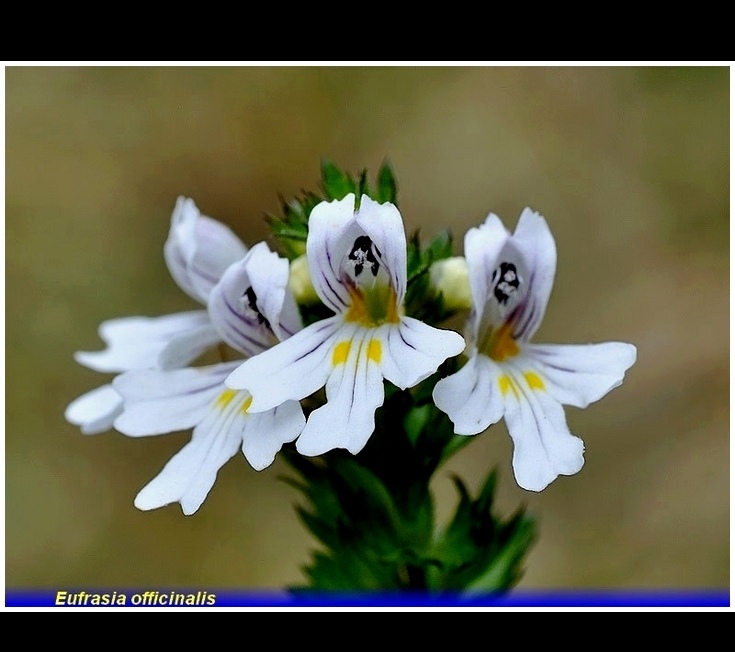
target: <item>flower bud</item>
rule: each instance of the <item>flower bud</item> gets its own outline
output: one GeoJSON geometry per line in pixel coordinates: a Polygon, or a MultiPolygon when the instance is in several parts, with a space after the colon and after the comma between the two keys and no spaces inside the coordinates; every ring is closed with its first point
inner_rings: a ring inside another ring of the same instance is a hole
{"type": "Polygon", "coordinates": [[[303,255],[291,261],[289,279],[289,287],[297,303],[307,305],[314,304],[319,302],[319,298],[312,283],[311,279],[306,255],[303,255]]]}
{"type": "Polygon", "coordinates": [[[433,263],[430,270],[430,283],[433,290],[438,294],[442,294],[446,308],[452,310],[470,309],[471,305],[471,296],[467,264],[464,257],[450,257],[433,263]]]}

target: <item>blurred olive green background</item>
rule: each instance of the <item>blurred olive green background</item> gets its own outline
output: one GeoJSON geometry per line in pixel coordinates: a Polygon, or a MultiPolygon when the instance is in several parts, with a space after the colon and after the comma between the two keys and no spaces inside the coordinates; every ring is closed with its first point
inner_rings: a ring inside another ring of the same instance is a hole
{"type": "Polygon", "coordinates": [[[323,156],[356,174],[366,167],[373,176],[386,156],[391,161],[399,182],[399,204],[409,232],[420,227],[427,238],[449,225],[460,253],[463,233],[493,210],[512,228],[527,204],[546,216],[558,243],[556,285],[537,342],[576,343],[619,340],[637,344],[639,357],[622,386],[586,410],[566,409],[570,426],[586,443],[586,466],[574,477],[561,477],[540,495],[517,488],[510,469],[511,444],[503,423],[478,436],[435,481],[439,516],[449,515],[456,497],[448,474],[456,471],[475,489],[493,465],[501,471],[497,510],[506,515],[523,503],[538,517],[540,534],[520,586],[528,588],[585,588],[728,587],[729,578],[729,68],[559,67],[7,67],[6,74],[6,581],[7,587],[202,587],[279,588],[302,580],[301,568],[314,544],[292,510],[301,497],[280,478],[288,469],[280,462],[257,474],[240,454],[227,464],[200,512],[185,518],[176,504],[147,514],[133,508],[134,495],[188,439],[187,433],[135,440],[113,432],[86,437],[62,418],[68,402],[109,378],[74,364],[73,351],[102,349],[96,326],[105,319],[130,315],[156,315],[197,308],[170,279],[161,254],[175,200],[180,193],[193,197],[202,211],[230,225],[250,245],[268,236],[263,213],[278,211],[278,197],[316,188],[323,156]]]}

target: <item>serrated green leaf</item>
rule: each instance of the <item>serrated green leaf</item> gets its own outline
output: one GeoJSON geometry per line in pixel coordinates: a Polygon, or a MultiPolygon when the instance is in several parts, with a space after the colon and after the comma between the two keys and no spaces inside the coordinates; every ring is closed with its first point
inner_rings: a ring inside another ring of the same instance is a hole
{"type": "Polygon", "coordinates": [[[282,253],[292,260],[305,252],[305,242],[308,235],[308,217],[313,207],[322,199],[313,193],[303,192],[301,196],[288,201],[280,197],[282,216],[266,215],[265,218],[282,253]]]}
{"type": "Polygon", "coordinates": [[[322,176],[321,183],[327,199],[332,200],[336,199],[340,200],[350,193],[356,193],[356,185],[349,175],[336,166],[335,164],[328,160],[322,161],[322,176]]]}
{"type": "Polygon", "coordinates": [[[509,537],[499,549],[489,560],[484,570],[477,577],[467,584],[464,592],[468,595],[475,595],[479,593],[496,593],[500,591],[506,591],[520,580],[522,573],[522,562],[536,537],[535,530],[535,523],[519,513],[513,520],[509,528],[511,532],[509,537]]]}
{"type": "Polygon", "coordinates": [[[430,260],[429,265],[436,261],[445,259],[453,255],[453,237],[451,232],[448,228],[438,233],[425,250],[430,260]]]}
{"type": "Polygon", "coordinates": [[[492,509],[495,491],[497,483],[497,471],[493,468],[489,473],[482,487],[479,495],[475,503],[475,508],[478,513],[489,513],[492,509]]]}
{"type": "Polygon", "coordinates": [[[377,186],[375,200],[381,203],[390,202],[397,205],[397,185],[394,174],[388,161],[384,161],[378,172],[377,179],[377,186]]]}
{"type": "Polygon", "coordinates": [[[398,577],[391,565],[383,563],[378,560],[366,558],[351,551],[346,551],[338,556],[321,553],[314,554],[313,562],[306,570],[307,575],[311,578],[311,589],[327,591],[364,591],[387,590],[399,588],[398,577]]]}
{"type": "Polygon", "coordinates": [[[522,572],[521,564],[534,539],[534,523],[520,510],[505,523],[490,512],[498,474],[490,472],[477,498],[473,500],[460,478],[453,477],[459,496],[459,500],[454,516],[436,542],[432,552],[439,562],[441,567],[432,570],[430,577],[433,586],[449,590],[464,590],[470,587],[474,591],[505,591],[518,581],[522,572]]]}
{"type": "Polygon", "coordinates": [[[365,195],[372,197],[367,176],[367,171],[368,170],[364,169],[360,176],[357,193],[357,197],[358,201],[363,195],[365,195]]]}
{"type": "Polygon", "coordinates": [[[472,537],[473,522],[472,503],[469,493],[461,478],[453,475],[452,480],[459,495],[459,501],[452,519],[435,545],[433,552],[434,556],[439,559],[445,568],[449,569],[454,568],[472,560],[476,554],[476,546],[472,537]]]}
{"type": "Polygon", "coordinates": [[[310,581],[309,589],[321,591],[341,591],[366,589],[361,580],[358,568],[342,563],[330,556],[323,553],[315,553],[312,564],[304,569],[306,574],[310,581]]]}
{"type": "Polygon", "coordinates": [[[374,549],[388,553],[401,546],[398,534],[400,527],[400,517],[390,493],[380,479],[370,471],[362,466],[354,459],[341,458],[332,462],[333,480],[334,487],[340,496],[340,502],[349,523],[359,523],[359,528],[363,531],[365,544],[374,549]]]}
{"type": "Polygon", "coordinates": [[[305,242],[307,238],[308,232],[306,229],[296,228],[290,227],[287,225],[274,224],[276,225],[272,225],[275,237],[282,239],[297,240],[295,241],[305,242]]]}
{"type": "Polygon", "coordinates": [[[407,281],[409,281],[419,274],[423,264],[423,260],[421,248],[420,234],[418,230],[408,236],[407,241],[407,281]]]}

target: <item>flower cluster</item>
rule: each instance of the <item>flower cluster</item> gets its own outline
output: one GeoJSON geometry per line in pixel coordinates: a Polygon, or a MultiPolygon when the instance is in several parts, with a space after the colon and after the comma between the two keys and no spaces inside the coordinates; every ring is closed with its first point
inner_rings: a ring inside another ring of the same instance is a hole
{"type": "Polygon", "coordinates": [[[434,375],[433,400],[460,436],[478,434],[504,417],[514,445],[513,468],[519,486],[539,492],[558,476],[577,473],[583,465],[583,442],[568,431],[562,404],[585,407],[619,385],[636,356],[635,346],[618,342],[590,345],[536,345],[529,342],[541,322],[552,287],[556,264],[556,247],[545,219],[525,208],[512,235],[494,214],[465,235],[464,256],[437,262],[430,271],[432,297],[442,290],[446,306],[456,309],[472,299],[465,337],[407,314],[407,243],[402,217],[395,204],[352,192],[316,203],[309,212],[304,257],[290,263],[261,242],[248,249],[228,227],[201,214],[191,199],[178,198],[163,252],[170,274],[183,291],[207,309],[152,318],[131,317],[103,322],[99,334],[108,347],[100,352],[77,352],[76,361],[95,370],[117,374],[112,381],[72,401],[65,417],[88,435],[114,429],[136,438],[192,429],[191,439],[137,495],[134,505],[148,511],[177,501],[186,515],[197,511],[213,486],[219,469],[240,450],[254,470],[266,469],[289,441],[302,456],[319,456],[337,448],[360,454],[376,428],[375,416],[385,399],[385,381],[404,391],[434,375]],[[196,365],[201,354],[214,347],[232,353],[216,364],[196,365]],[[329,314],[305,324],[304,305],[318,299],[329,314]],[[443,362],[457,359],[457,372],[438,378],[443,362]],[[309,276],[295,279],[296,270],[309,276]]]}

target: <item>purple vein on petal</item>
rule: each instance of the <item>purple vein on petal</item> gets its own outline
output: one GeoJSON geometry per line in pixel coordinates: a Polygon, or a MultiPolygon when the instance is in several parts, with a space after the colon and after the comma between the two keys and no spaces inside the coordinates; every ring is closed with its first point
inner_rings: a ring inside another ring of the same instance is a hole
{"type": "Polygon", "coordinates": [[[532,299],[530,292],[530,288],[532,288],[535,274],[531,273],[528,285],[529,290],[526,294],[523,301],[518,304],[510,317],[508,321],[517,319],[523,321],[514,330],[514,334],[516,339],[523,337],[528,331],[535,317],[535,312],[536,303],[532,299]]]}
{"type": "Polygon", "coordinates": [[[219,280],[219,278],[207,272],[197,265],[193,265],[191,270],[195,273],[200,277],[205,279],[215,285],[219,280]]]}
{"type": "MultiPolygon", "coordinates": [[[[329,278],[322,272],[320,272],[323,279],[326,285],[334,296],[336,300],[333,307],[337,308],[341,305],[346,308],[346,304],[331,284],[329,278]]],[[[337,275],[332,265],[331,253],[327,248],[326,254],[328,263],[330,270],[336,279],[337,275]]]]}
{"type": "MultiPolygon", "coordinates": [[[[302,360],[315,352],[324,345],[328,343],[329,338],[328,338],[321,341],[315,346],[310,351],[306,352],[293,361],[296,362],[302,360]]],[[[317,333],[322,332],[322,331],[331,327],[331,324],[325,324],[314,330],[317,333]]]]}
{"type": "MultiPolygon", "coordinates": [[[[232,319],[228,319],[226,322],[228,326],[246,342],[255,347],[255,351],[251,350],[251,353],[259,352],[267,348],[268,348],[268,342],[261,339],[261,340],[256,339],[239,328],[237,323],[232,321],[232,319]]],[[[255,326],[257,322],[253,320],[252,322],[235,311],[225,298],[224,300],[225,304],[232,316],[241,322],[255,330],[255,326]]]]}

